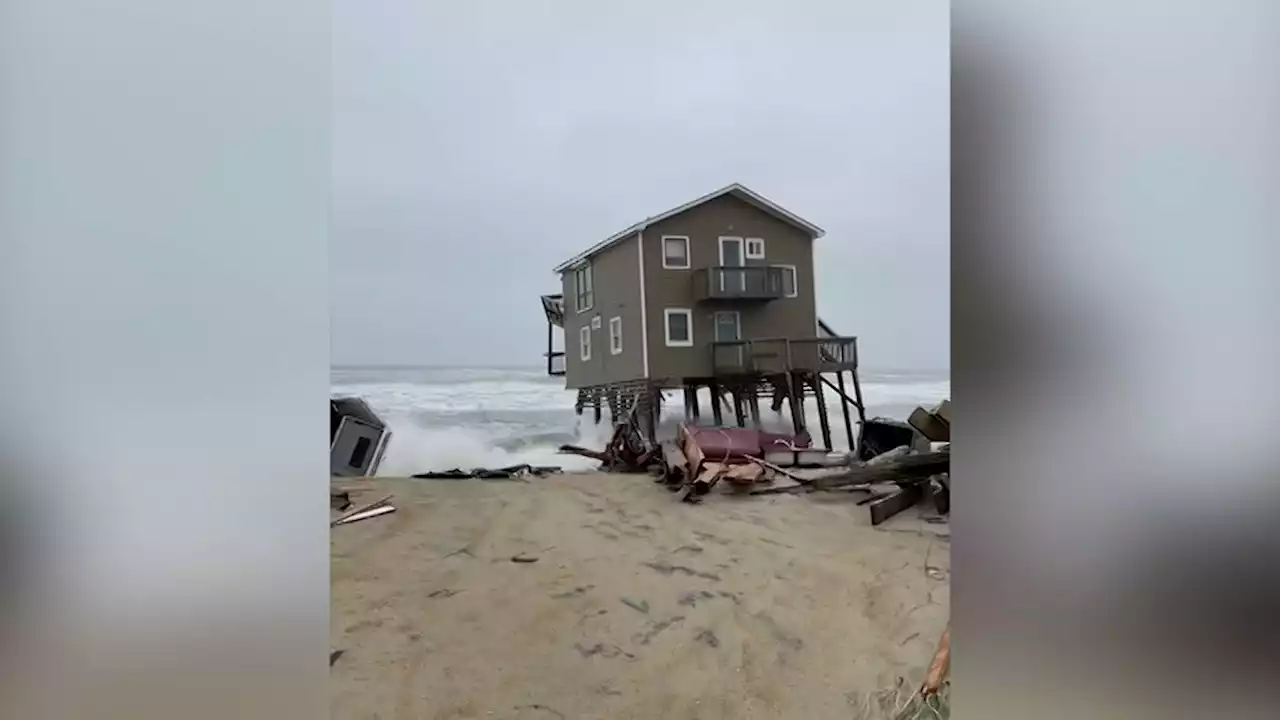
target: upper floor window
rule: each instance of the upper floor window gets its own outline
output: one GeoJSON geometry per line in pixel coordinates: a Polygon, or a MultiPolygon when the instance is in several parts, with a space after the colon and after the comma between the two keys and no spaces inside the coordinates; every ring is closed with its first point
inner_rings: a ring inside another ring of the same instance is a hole
{"type": "Polygon", "coordinates": [[[576,295],[576,311],[580,313],[592,309],[594,302],[592,267],[589,263],[574,270],[574,283],[576,295]]]}
{"type": "Polygon", "coordinates": [[[667,269],[690,269],[689,250],[689,238],[685,236],[662,236],[663,267],[667,269]]]}
{"type": "Polygon", "coordinates": [[[764,259],[766,255],[765,252],[765,241],[761,238],[745,238],[745,257],[748,259],[764,259]]]}

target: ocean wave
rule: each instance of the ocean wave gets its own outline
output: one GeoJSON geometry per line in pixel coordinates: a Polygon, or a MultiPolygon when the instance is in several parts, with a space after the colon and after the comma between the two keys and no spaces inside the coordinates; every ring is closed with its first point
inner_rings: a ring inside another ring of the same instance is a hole
{"type": "MultiPolygon", "coordinates": [[[[596,463],[586,458],[556,453],[559,446],[566,443],[602,448],[609,436],[608,422],[595,426],[589,410],[581,418],[574,413],[575,392],[563,388],[563,381],[532,370],[510,370],[486,368],[407,368],[399,369],[334,369],[330,390],[336,395],[362,396],[394,432],[378,474],[401,475],[452,468],[497,467],[523,463],[559,466],[569,471],[592,469],[596,463]]],[[[868,417],[879,415],[902,418],[916,405],[929,405],[950,396],[950,380],[914,374],[898,383],[881,374],[861,384],[868,417]]],[[[667,392],[659,430],[668,436],[685,416],[681,392],[667,392]]],[[[829,390],[826,394],[834,449],[849,449],[837,396],[829,390]]],[[[765,429],[787,431],[792,427],[786,406],[779,414],[771,412],[766,405],[761,407],[765,429]]],[[[819,443],[817,405],[811,400],[806,402],[806,423],[819,443]]],[[[711,418],[709,393],[703,390],[700,399],[704,421],[711,418]]]]}

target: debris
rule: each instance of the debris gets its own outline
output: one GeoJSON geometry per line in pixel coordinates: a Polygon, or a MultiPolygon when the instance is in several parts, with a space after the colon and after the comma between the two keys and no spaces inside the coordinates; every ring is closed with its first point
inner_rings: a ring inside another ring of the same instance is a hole
{"type": "MultiPolygon", "coordinates": [[[[370,503],[331,521],[331,527],[339,525],[349,521],[356,516],[377,508],[385,504],[392,499],[393,495],[388,495],[372,503],[370,503]]],[[[364,519],[363,517],[358,519],[364,519]]]]}
{"type": "MultiPolygon", "coordinates": [[[[931,442],[948,442],[950,438],[950,423],[937,413],[941,405],[933,410],[918,406],[910,415],[907,422],[917,431],[931,442]]],[[[943,401],[947,406],[947,412],[949,416],[949,401],[943,401]]]]}
{"type": "Polygon", "coordinates": [[[764,454],[763,459],[778,466],[785,467],[815,468],[822,467],[836,467],[849,464],[851,457],[849,453],[835,452],[821,448],[790,450],[773,450],[764,454]]]}
{"type": "Polygon", "coordinates": [[[919,484],[901,486],[897,491],[886,496],[878,498],[869,505],[871,522],[873,526],[879,525],[901,512],[917,504],[924,496],[922,488],[919,484]]]}
{"type": "Polygon", "coordinates": [[[938,646],[923,683],[919,691],[921,695],[926,697],[937,694],[949,669],[949,635],[950,629],[949,624],[941,636],[938,646]]]}
{"type": "Polygon", "coordinates": [[[661,449],[650,445],[644,438],[637,421],[637,410],[640,406],[637,401],[623,421],[616,425],[614,433],[604,451],[597,451],[574,445],[562,445],[559,449],[559,453],[579,455],[600,461],[603,469],[608,471],[637,472],[647,471],[651,462],[661,461],[661,449]]]}
{"type": "Polygon", "coordinates": [[[869,419],[865,422],[861,431],[857,455],[857,460],[868,461],[880,454],[903,445],[910,446],[914,439],[916,432],[911,426],[904,422],[882,417],[869,419]]]}
{"type": "Polygon", "coordinates": [[[383,505],[378,507],[351,515],[336,522],[335,525],[343,525],[352,523],[390,513],[395,512],[396,508],[390,505],[383,505]]]}
{"type": "Polygon", "coordinates": [[[510,561],[514,563],[536,563],[540,558],[533,556],[528,556],[521,554],[510,557],[510,561]]]}
{"type": "Polygon", "coordinates": [[[330,495],[331,505],[331,509],[340,512],[344,511],[351,506],[349,492],[345,491],[337,491],[331,490],[330,495]]]}
{"type": "Polygon", "coordinates": [[[749,462],[754,463],[762,468],[766,469],[800,484],[806,484],[810,481],[793,474],[769,461],[751,456],[745,456],[749,462]]]}
{"type": "Polygon", "coordinates": [[[469,470],[454,469],[439,471],[431,471],[410,475],[416,479],[468,479],[472,478],[486,480],[511,479],[521,480],[530,476],[537,477],[544,477],[548,475],[561,473],[562,469],[557,466],[534,466],[527,464],[521,464],[496,469],[476,468],[469,470]]]}
{"type": "Polygon", "coordinates": [[[331,397],[330,402],[330,417],[331,421],[330,450],[331,476],[366,477],[375,475],[386,450],[392,434],[385,424],[362,398],[355,397],[331,397]]]}
{"type": "Polygon", "coordinates": [[[816,479],[813,483],[821,489],[826,489],[847,485],[888,482],[907,483],[923,483],[935,475],[949,471],[950,451],[936,451],[927,453],[905,454],[874,465],[869,464],[852,468],[839,474],[816,479]]]}
{"type": "Polygon", "coordinates": [[[644,614],[648,614],[650,609],[649,603],[645,600],[635,601],[628,598],[620,598],[623,604],[644,614]]]}

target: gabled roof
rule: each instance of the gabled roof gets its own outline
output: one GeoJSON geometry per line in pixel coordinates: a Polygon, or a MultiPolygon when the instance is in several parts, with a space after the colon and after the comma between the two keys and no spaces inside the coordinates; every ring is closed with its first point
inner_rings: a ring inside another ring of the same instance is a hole
{"type": "Polygon", "coordinates": [[[820,238],[826,233],[823,229],[807,221],[739,183],[734,183],[725,187],[657,215],[652,216],[613,235],[556,267],[553,272],[561,273],[584,260],[610,247],[651,224],[659,222],[725,195],[732,195],[780,219],[809,233],[815,238],[820,238]]]}

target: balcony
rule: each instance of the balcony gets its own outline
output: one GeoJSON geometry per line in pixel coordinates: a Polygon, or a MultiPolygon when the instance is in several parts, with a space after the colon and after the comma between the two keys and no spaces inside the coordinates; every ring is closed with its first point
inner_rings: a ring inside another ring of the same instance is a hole
{"type": "Polygon", "coordinates": [[[768,301],[784,297],[784,282],[783,269],[779,267],[755,266],[745,267],[711,267],[696,271],[693,276],[695,300],[699,301],[714,300],[735,300],[768,301]]]}
{"type": "Polygon", "coordinates": [[[563,376],[566,374],[565,363],[565,352],[551,352],[546,354],[547,360],[547,371],[549,376],[563,376]]]}
{"type": "Polygon", "coordinates": [[[768,374],[799,370],[823,372],[836,372],[857,369],[857,349],[855,337],[815,337],[794,339],[776,338],[712,342],[712,371],[717,374],[758,373],[768,374]]]}

